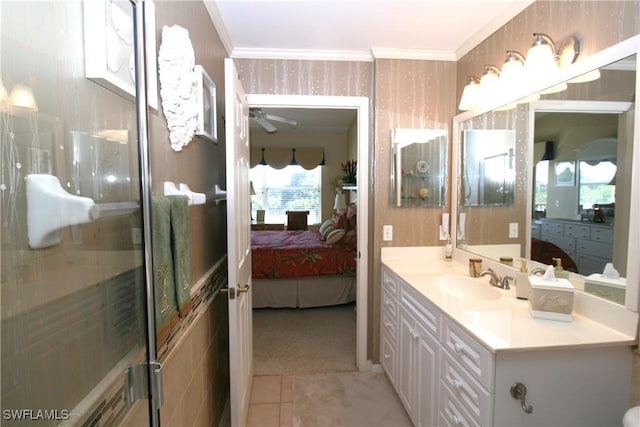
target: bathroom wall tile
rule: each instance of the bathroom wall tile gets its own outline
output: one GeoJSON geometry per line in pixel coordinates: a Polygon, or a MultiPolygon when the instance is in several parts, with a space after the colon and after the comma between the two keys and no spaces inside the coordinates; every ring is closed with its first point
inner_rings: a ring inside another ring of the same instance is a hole
{"type": "Polygon", "coordinates": [[[193,371],[185,372],[186,375],[191,375],[191,380],[182,399],[181,405],[182,407],[182,419],[183,425],[194,425],[201,403],[205,396],[203,385],[203,380],[199,370],[195,370],[193,371]]]}
{"type": "Polygon", "coordinates": [[[201,361],[205,354],[205,351],[210,342],[210,331],[209,316],[205,313],[199,317],[191,332],[191,343],[192,347],[191,351],[192,355],[192,366],[196,368],[200,366],[201,361]]]}
{"type": "Polygon", "coordinates": [[[185,340],[180,340],[175,348],[163,363],[164,379],[164,389],[166,394],[165,403],[162,409],[164,415],[169,418],[173,418],[176,408],[180,407],[180,403],[189,384],[192,370],[190,345],[182,345],[185,340]]]}

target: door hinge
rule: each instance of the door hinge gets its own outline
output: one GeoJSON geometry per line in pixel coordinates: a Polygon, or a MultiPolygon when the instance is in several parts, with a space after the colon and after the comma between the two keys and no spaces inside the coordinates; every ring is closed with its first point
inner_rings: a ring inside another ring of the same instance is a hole
{"type": "Polygon", "coordinates": [[[149,399],[149,393],[151,393],[151,397],[153,408],[157,409],[161,408],[163,401],[162,364],[157,362],[142,363],[125,368],[125,403],[130,407],[135,401],[143,399],[149,399]]]}

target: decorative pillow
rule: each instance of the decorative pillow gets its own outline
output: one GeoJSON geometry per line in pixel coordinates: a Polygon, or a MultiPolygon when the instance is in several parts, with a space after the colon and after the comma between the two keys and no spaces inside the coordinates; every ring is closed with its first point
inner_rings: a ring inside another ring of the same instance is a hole
{"type": "Polygon", "coordinates": [[[334,216],[333,221],[334,227],[337,229],[346,229],[348,226],[346,214],[346,211],[341,213],[334,216]]]}
{"type": "Polygon", "coordinates": [[[346,232],[344,229],[335,229],[327,236],[326,241],[327,244],[336,244],[340,242],[343,238],[346,232]]]}
{"type": "Polygon", "coordinates": [[[346,233],[343,240],[343,243],[349,245],[353,246],[357,246],[357,231],[354,229],[352,229],[347,232],[346,233]]]}
{"type": "Polygon", "coordinates": [[[321,233],[323,241],[324,240],[326,240],[328,236],[331,232],[335,230],[333,223],[323,229],[325,230],[321,233]]]}
{"type": "Polygon", "coordinates": [[[334,224],[333,223],[332,219],[327,219],[329,220],[324,221],[320,227],[318,231],[321,233],[319,234],[323,234],[324,230],[329,226],[334,224]]]}

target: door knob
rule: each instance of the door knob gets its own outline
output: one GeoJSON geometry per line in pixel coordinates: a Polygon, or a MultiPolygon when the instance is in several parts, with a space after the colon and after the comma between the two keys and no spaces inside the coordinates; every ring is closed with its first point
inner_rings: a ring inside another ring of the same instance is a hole
{"type": "Polygon", "coordinates": [[[243,293],[245,293],[249,291],[250,290],[250,286],[248,285],[242,286],[238,284],[237,286],[237,290],[238,294],[243,293]]]}

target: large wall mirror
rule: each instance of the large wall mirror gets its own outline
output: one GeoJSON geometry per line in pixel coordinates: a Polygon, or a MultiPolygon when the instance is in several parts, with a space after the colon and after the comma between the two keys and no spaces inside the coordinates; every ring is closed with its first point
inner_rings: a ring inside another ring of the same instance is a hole
{"type": "Polygon", "coordinates": [[[391,174],[392,180],[391,202],[392,206],[416,207],[423,206],[429,207],[444,206],[445,192],[447,141],[448,129],[420,129],[396,128],[391,131],[393,162],[391,174]]]}
{"type": "MultiPolygon", "coordinates": [[[[503,108],[497,107],[488,111],[463,113],[454,118],[454,174],[453,210],[457,237],[456,247],[497,261],[504,257],[523,257],[544,265],[553,263],[552,258],[561,258],[564,267],[586,277],[603,272],[609,262],[627,282],[626,290],[602,294],[599,289],[583,289],[638,311],[640,274],[637,263],[627,262],[640,256],[637,219],[640,215],[639,151],[640,143],[638,111],[635,107],[639,35],[567,67],[563,74],[569,88],[565,91],[541,96],[539,101],[503,108]],[[513,196],[483,201],[481,191],[508,191],[511,187],[513,196]],[[492,170],[503,175],[499,182],[486,183],[486,162],[492,162],[492,170]],[[597,69],[600,78],[587,82],[571,83],[575,78],[597,69]],[[473,138],[483,138],[483,144],[473,144],[473,138]],[[504,161],[497,165],[496,156],[504,161]]],[[[549,82],[549,86],[556,86],[558,81],[549,82]]]]}

